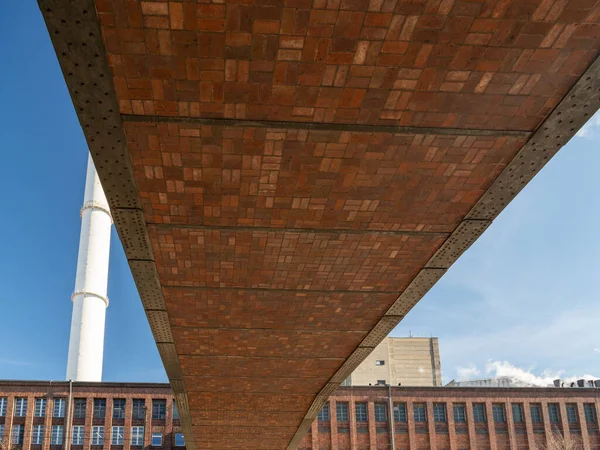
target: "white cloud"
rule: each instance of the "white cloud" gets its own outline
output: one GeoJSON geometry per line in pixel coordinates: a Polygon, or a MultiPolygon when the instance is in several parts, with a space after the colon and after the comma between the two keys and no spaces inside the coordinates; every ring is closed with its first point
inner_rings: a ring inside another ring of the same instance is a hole
{"type": "Polygon", "coordinates": [[[477,376],[481,373],[479,369],[473,365],[471,365],[467,367],[457,367],[456,370],[457,376],[459,380],[468,380],[473,378],[477,376]]]}
{"type": "Polygon", "coordinates": [[[600,353],[600,348],[594,348],[593,350],[595,351],[593,352],[600,353]]]}
{"type": "Polygon", "coordinates": [[[585,125],[577,132],[576,136],[585,138],[589,139],[593,139],[600,136],[600,110],[595,115],[591,117],[585,125]]]}
{"type": "Polygon", "coordinates": [[[542,376],[537,376],[531,372],[531,369],[527,370],[517,367],[505,361],[491,361],[486,364],[485,372],[492,377],[508,377],[514,382],[534,385],[539,386],[545,386],[552,384],[553,380],[559,378],[559,372],[553,373],[545,370],[542,376]]]}
{"type": "MultiPolygon", "coordinates": [[[[552,384],[555,379],[561,379],[567,384],[582,379],[588,380],[597,379],[594,375],[586,374],[579,376],[565,376],[565,370],[543,370],[540,375],[533,374],[532,368],[524,369],[516,366],[506,361],[489,361],[485,366],[485,376],[489,378],[504,377],[511,379],[516,384],[523,384],[544,387],[552,384]]],[[[472,365],[468,367],[458,367],[456,370],[459,381],[472,379],[482,373],[476,366],[472,365]]]]}

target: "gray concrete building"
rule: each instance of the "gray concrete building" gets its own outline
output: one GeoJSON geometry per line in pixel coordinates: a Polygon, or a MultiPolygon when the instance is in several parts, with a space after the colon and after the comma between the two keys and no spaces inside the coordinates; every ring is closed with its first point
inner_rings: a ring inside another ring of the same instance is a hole
{"type": "Polygon", "coordinates": [[[409,386],[442,386],[442,381],[438,338],[402,337],[388,337],[377,346],[373,351],[357,368],[345,382],[344,385],[363,386],[382,384],[409,386]]]}

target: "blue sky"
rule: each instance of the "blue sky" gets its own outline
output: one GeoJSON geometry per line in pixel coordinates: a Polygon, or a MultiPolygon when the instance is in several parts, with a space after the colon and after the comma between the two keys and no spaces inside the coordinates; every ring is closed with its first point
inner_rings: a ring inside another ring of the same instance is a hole
{"type": "MultiPolygon", "coordinates": [[[[0,178],[3,217],[0,223],[0,306],[0,329],[5,343],[0,348],[0,379],[15,378],[60,380],[65,378],[71,311],[70,297],[74,287],[80,223],[79,211],[82,205],[87,157],[87,147],[42,18],[34,0],[0,2],[0,52],[3,56],[0,78],[0,137],[3,169],[0,178]]],[[[113,232],[108,294],[111,301],[107,314],[104,375],[106,380],[163,381],[166,377],[119,241],[113,232]]]]}
{"type": "MultiPolygon", "coordinates": [[[[413,310],[392,335],[439,336],[444,379],[531,372],[530,376],[577,376],[585,374],[600,375],[600,336],[598,298],[600,291],[600,241],[597,229],[600,222],[599,176],[600,158],[600,115],[595,116],[583,136],[574,138],[521,193],[479,240],[413,310]]],[[[0,222],[0,324],[4,345],[0,346],[0,379],[64,379],[71,312],[70,296],[74,286],[87,148],[37,5],[32,0],[0,3],[0,49],[4,68],[0,73],[0,140],[2,148],[2,174],[0,178],[3,218],[0,222]]],[[[165,381],[166,378],[120,244],[113,233],[111,252],[104,375],[106,381],[165,381]]]]}

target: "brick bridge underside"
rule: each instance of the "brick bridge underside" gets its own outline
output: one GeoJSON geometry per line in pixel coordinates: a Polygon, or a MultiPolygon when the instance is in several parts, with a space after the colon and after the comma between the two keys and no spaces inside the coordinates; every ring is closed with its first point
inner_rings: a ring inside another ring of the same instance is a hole
{"type": "Polygon", "coordinates": [[[40,5],[85,136],[111,206],[116,225],[166,369],[177,398],[189,448],[295,449],[329,394],[390,331],[541,168],[598,109],[600,99],[600,2],[593,0],[272,0],[140,2],[133,0],[40,0],[40,5]]]}

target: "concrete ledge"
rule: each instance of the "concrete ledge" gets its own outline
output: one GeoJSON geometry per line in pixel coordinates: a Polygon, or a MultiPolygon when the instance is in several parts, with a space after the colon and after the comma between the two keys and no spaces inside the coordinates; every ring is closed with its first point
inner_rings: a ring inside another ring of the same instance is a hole
{"type": "Polygon", "coordinates": [[[433,286],[446,273],[446,269],[428,269],[426,268],[421,270],[386,313],[388,315],[405,316],[416,304],[433,286]]]}

